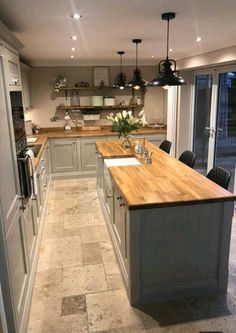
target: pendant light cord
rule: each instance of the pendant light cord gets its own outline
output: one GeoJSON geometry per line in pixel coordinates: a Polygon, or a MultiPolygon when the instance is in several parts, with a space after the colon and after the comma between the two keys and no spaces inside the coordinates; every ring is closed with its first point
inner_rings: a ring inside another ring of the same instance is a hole
{"type": "Polygon", "coordinates": [[[120,68],[122,74],[122,54],[120,54],[120,68]]]}
{"type": "Polygon", "coordinates": [[[138,69],[138,43],[136,43],[136,69],[138,69]]]}
{"type": "Polygon", "coordinates": [[[168,17],[167,24],[167,58],[168,60],[169,48],[169,19],[168,17]]]}

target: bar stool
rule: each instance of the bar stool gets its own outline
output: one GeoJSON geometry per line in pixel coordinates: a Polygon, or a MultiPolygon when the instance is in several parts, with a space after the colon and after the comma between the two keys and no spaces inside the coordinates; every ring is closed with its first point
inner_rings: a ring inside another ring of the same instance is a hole
{"type": "Polygon", "coordinates": [[[212,168],[207,175],[207,178],[211,180],[222,187],[227,190],[228,188],[231,176],[231,173],[223,168],[215,166],[215,167],[212,168]]]}
{"type": "Polygon", "coordinates": [[[196,157],[195,153],[189,150],[184,151],[181,155],[180,154],[179,161],[180,161],[191,168],[193,168],[196,158],[196,157]]]}
{"type": "Polygon", "coordinates": [[[172,144],[173,143],[167,140],[163,140],[165,141],[162,141],[159,147],[159,148],[169,154],[172,144]]]}

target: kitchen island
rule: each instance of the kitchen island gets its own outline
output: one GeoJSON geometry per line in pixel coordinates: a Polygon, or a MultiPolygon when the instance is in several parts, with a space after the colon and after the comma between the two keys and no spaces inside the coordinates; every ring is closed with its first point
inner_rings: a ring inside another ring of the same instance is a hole
{"type": "Polygon", "coordinates": [[[96,142],[97,154],[97,188],[100,201],[131,304],[135,306],[152,301],[158,301],[227,291],[229,251],[233,210],[233,202],[236,197],[197,172],[159,149],[151,143],[146,143],[148,150],[153,152],[153,159],[152,164],[146,164],[142,156],[135,154],[134,147],[123,149],[119,141],[101,142],[96,142]],[[116,165],[116,157],[118,165],[121,158],[125,158],[123,166],[116,165]],[[134,156],[140,165],[132,165],[134,160],[129,158],[134,156]]]}

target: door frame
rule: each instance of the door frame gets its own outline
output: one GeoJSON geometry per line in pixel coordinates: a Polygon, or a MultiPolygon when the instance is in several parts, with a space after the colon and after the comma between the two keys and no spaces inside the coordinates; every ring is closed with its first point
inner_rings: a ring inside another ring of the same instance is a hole
{"type": "Polygon", "coordinates": [[[213,136],[209,140],[208,154],[207,173],[214,166],[215,154],[215,146],[217,134],[217,130],[216,130],[218,110],[217,111],[218,103],[218,93],[219,79],[219,75],[231,71],[236,71],[236,64],[230,66],[230,65],[211,68],[207,68],[195,71],[193,72],[194,78],[193,91],[191,107],[190,124],[191,149],[193,149],[194,125],[195,100],[196,78],[197,76],[202,75],[212,75],[212,93],[211,100],[210,121],[210,126],[213,130],[213,136]]]}

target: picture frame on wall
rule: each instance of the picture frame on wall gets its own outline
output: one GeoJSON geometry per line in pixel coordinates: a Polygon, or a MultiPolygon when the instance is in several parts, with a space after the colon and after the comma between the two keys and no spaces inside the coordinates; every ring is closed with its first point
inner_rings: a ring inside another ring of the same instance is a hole
{"type": "Polygon", "coordinates": [[[98,87],[103,86],[109,86],[109,67],[98,66],[93,68],[93,72],[94,86],[98,87]]]}

